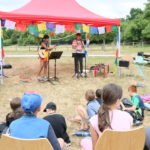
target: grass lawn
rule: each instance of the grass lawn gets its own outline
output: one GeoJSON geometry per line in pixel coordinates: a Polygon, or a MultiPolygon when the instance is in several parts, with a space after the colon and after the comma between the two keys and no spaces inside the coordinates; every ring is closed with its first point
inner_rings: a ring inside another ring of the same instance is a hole
{"type": "MultiPolygon", "coordinates": [[[[5,75],[9,77],[4,79],[4,85],[0,85],[0,99],[1,97],[0,106],[0,121],[4,121],[6,114],[10,111],[9,104],[9,99],[18,96],[22,96],[25,91],[35,91],[39,93],[44,96],[44,102],[43,100],[42,110],[48,102],[52,101],[56,103],[58,107],[58,113],[65,115],[66,119],[72,117],[76,115],[76,106],[81,105],[86,106],[86,102],[84,98],[84,94],[87,89],[91,89],[95,90],[98,88],[102,88],[105,84],[110,83],[115,83],[121,85],[124,91],[123,96],[129,98],[127,88],[132,84],[142,83],[148,86],[144,88],[139,88],[138,91],[141,94],[150,93],[150,66],[145,66],[144,70],[149,80],[143,80],[138,71],[135,65],[131,63],[130,69],[122,69],[122,76],[120,77],[116,75],[110,74],[105,79],[100,76],[94,78],[90,72],[88,79],[80,79],[72,78],[73,70],[73,59],[70,57],[62,57],[58,62],[58,76],[61,82],[56,82],[55,85],[48,83],[39,83],[36,79],[36,74],[39,62],[37,58],[6,58],[5,62],[10,64],[14,67],[10,70],[5,70],[5,75]],[[31,82],[23,82],[21,78],[31,78],[31,82]],[[129,74],[132,76],[127,76],[129,74]]],[[[71,123],[67,121],[68,127],[68,132],[71,138],[72,145],[68,150],[75,150],[79,149],[80,138],[72,136],[72,133],[80,128],[79,124],[71,123]]],[[[114,58],[110,57],[109,58],[99,57],[88,57],[88,68],[93,65],[99,63],[106,63],[110,64],[112,72],[114,68],[114,58]]],[[[132,48],[126,49],[127,50],[123,49],[123,54],[134,55],[139,51],[142,51],[144,48],[132,48]]],[[[150,119],[150,112],[146,112],[146,116],[144,122],[144,126],[150,126],[149,117],[150,119]]],[[[53,74],[53,69],[54,63],[52,60],[50,63],[51,77],[53,74]]],[[[90,53],[96,54],[102,52],[102,50],[96,50],[94,51],[90,50],[90,53]]],[[[39,117],[43,117],[45,115],[43,112],[39,112],[39,117]]],[[[150,48],[148,47],[144,49],[145,52],[149,52],[150,48]]],[[[12,54],[15,52],[10,52],[9,50],[5,52],[8,54],[12,54]]],[[[69,49],[64,52],[69,54],[69,49]]],[[[111,50],[108,51],[111,53],[111,50]]]]}

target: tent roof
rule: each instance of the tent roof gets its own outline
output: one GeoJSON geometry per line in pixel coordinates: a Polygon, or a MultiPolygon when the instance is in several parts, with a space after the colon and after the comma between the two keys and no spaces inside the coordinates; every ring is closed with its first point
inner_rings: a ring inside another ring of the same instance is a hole
{"type": "Polygon", "coordinates": [[[93,13],[79,5],[75,0],[32,0],[24,6],[23,7],[11,12],[1,12],[0,10],[0,18],[3,19],[11,20],[16,21],[23,21],[29,23],[40,21],[51,22],[62,24],[71,23],[79,23],[88,24],[94,26],[98,26],[115,25],[119,26],[120,24],[120,20],[118,19],[111,19],[100,16],[93,13]]]}

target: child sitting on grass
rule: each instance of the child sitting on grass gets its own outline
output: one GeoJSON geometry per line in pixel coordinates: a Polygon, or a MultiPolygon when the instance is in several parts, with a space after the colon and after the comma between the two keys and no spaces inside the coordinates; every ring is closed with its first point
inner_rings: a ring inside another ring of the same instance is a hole
{"type": "MultiPolygon", "coordinates": [[[[89,126],[88,125],[88,120],[92,117],[97,114],[100,107],[100,102],[97,96],[97,100],[95,97],[95,92],[92,90],[87,90],[85,94],[85,98],[87,102],[86,110],[85,108],[82,108],[84,107],[80,105],[79,107],[78,105],[77,112],[80,117],[78,119],[81,120],[81,130],[86,131],[84,130],[88,130],[89,126]]],[[[100,96],[101,92],[99,89],[99,92],[96,93],[99,93],[99,97],[102,97],[100,96]]],[[[69,120],[72,121],[77,120],[77,117],[76,119],[69,120]]]]}
{"type": "Polygon", "coordinates": [[[20,116],[21,118],[24,113],[23,109],[21,107],[21,98],[17,97],[15,98],[13,98],[10,102],[10,106],[12,110],[12,112],[8,113],[6,117],[6,124],[8,127],[11,123],[13,121],[20,118],[20,116]]]}
{"type": "Polygon", "coordinates": [[[141,116],[140,119],[141,117],[140,121],[142,121],[144,118],[144,110],[145,108],[143,100],[141,98],[137,93],[137,87],[135,85],[131,85],[128,89],[130,97],[131,97],[131,103],[132,107],[124,107],[123,110],[125,110],[129,112],[130,113],[135,112],[141,116]]]}
{"type": "Polygon", "coordinates": [[[6,122],[0,124],[0,133],[6,133],[8,128],[12,121],[13,122],[15,120],[21,118],[24,113],[23,109],[21,107],[21,99],[18,97],[14,98],[10,101],[10,107],[12,111],[13,112],[8,113],[6,116],[6,122]]]}
{"type": "Polygon", "coordinates": [[[46,105],[46,109],[45,107],[44,112],[48,113],[46,114],[48,115],[43,118],[43,119],[47,120],[52,126],[56,135],[57,138],[61,138],[65,141],[66,145],[66,146],[70,146],[71,144],[70,138],[69,137],[67,133],[67,126],[64,116],[61,116],[63,115],[57,113],[57,107],[55,103],[51,102],[50,102],[46,105]]]}

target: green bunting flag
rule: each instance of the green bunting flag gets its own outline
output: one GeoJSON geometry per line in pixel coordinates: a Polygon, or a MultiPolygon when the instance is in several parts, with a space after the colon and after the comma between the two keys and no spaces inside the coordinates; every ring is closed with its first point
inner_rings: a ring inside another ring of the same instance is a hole
{"type": "Polygon", "coordinates": [[[116,26],[112,26],[112,31],[117,32],[118,32],[118,27],[116,26]]]}
{"type": "Polygon", "coordinates": [[[38,34],[39,32],[37,26],[38,25],[29,25],[27,31],[32,34],[38,34]]]}
{"type": "Polygon", "coordinates": [[[75,25],[74,23],[75,29],[76,30],[81,30],[82,28],[82,24],[78,23],[76,23],[75,25]]]}

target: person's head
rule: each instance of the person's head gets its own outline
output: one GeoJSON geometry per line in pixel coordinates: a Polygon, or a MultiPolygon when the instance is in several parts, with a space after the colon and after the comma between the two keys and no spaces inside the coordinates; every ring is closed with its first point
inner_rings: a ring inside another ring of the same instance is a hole
{"type": "Polygon", "coordinates": [[[8,113],[6,117],[6,125],[9,126],[11,122],[15,120],[20,118],[20,116],[21,118],[24,113],[23,109],[21,107],[21,98],[17,97],[16,97],[14,98],[10,101],[10,106],[12,110],[12,112],[8,113]]]}
{"type": "Polygon", "coordinates": [[[48,113],[48,114],[56,112],[57,108],[56,104],[52,102],[49,102],[46,106],[44,110],[43,111],[48,113]]]}
{"type": "Polygon", "coordinates": [[[8,127],[11,123],[13,121],[17,119],[18,119],[23,116],[24,112],[22,108],[21,107],[21,106],[17,108],[12,112],[6,115],[6,124],[8,127]]]}
{"type": "Polygon", "coordinates": [[[49,36],[48,35],[44,35],[43,39],[42,40],[42,41],[47,42],[49,41],[49,36]]]}
{"type": "Polygon", "coordinates": [[[95,92],[92,90],[87,90],[85,94],[85,98],[87,101],[91,101],[95,99],[95,92]]]}
{"type": "Polygon", "coordinates": [[[10,106],[12,110],[13,111],[14,111],[21,106],[21,98],[17,97],[13,98],[10,102],[10,106]]]}
{"type": "Polygon", "coordinates": [[[100,99],[102,98],[102,90],[101,89],[97,89],[96,92],[96,97],[100,99]]]}
{"type": "Polygon", "coordinates": [[[21,103],[21,105],[25,113],[32,113],[36,114],[40,111],[43,98],[41,95],[34,93],[25,93],[22,98],[21,103]]]}
{"type": "Polygon", "coordinates": [[[105,86],[104,87],[102,91],[102,97],[103,103],[98,113],[99,126],[99,130],[102,132],[107,128],[111,128],[111,125],[109,115],[109,110],[117,109],[121,102],[122,94],[123,92],[121,87],[115,84],[109,84],[105,86]]]}
{"type": "Polygon", "coordinates": [[[81,34],[79,33],[76,34],[76,39],[79,40],[81,40],[81,34]]]}
{"type": "Polygon", "coordinates": [[[128,89],[129,95],[132,96],[136,93],[137,93],[137,87],[135,85],[131,85],[128,89]]]}

